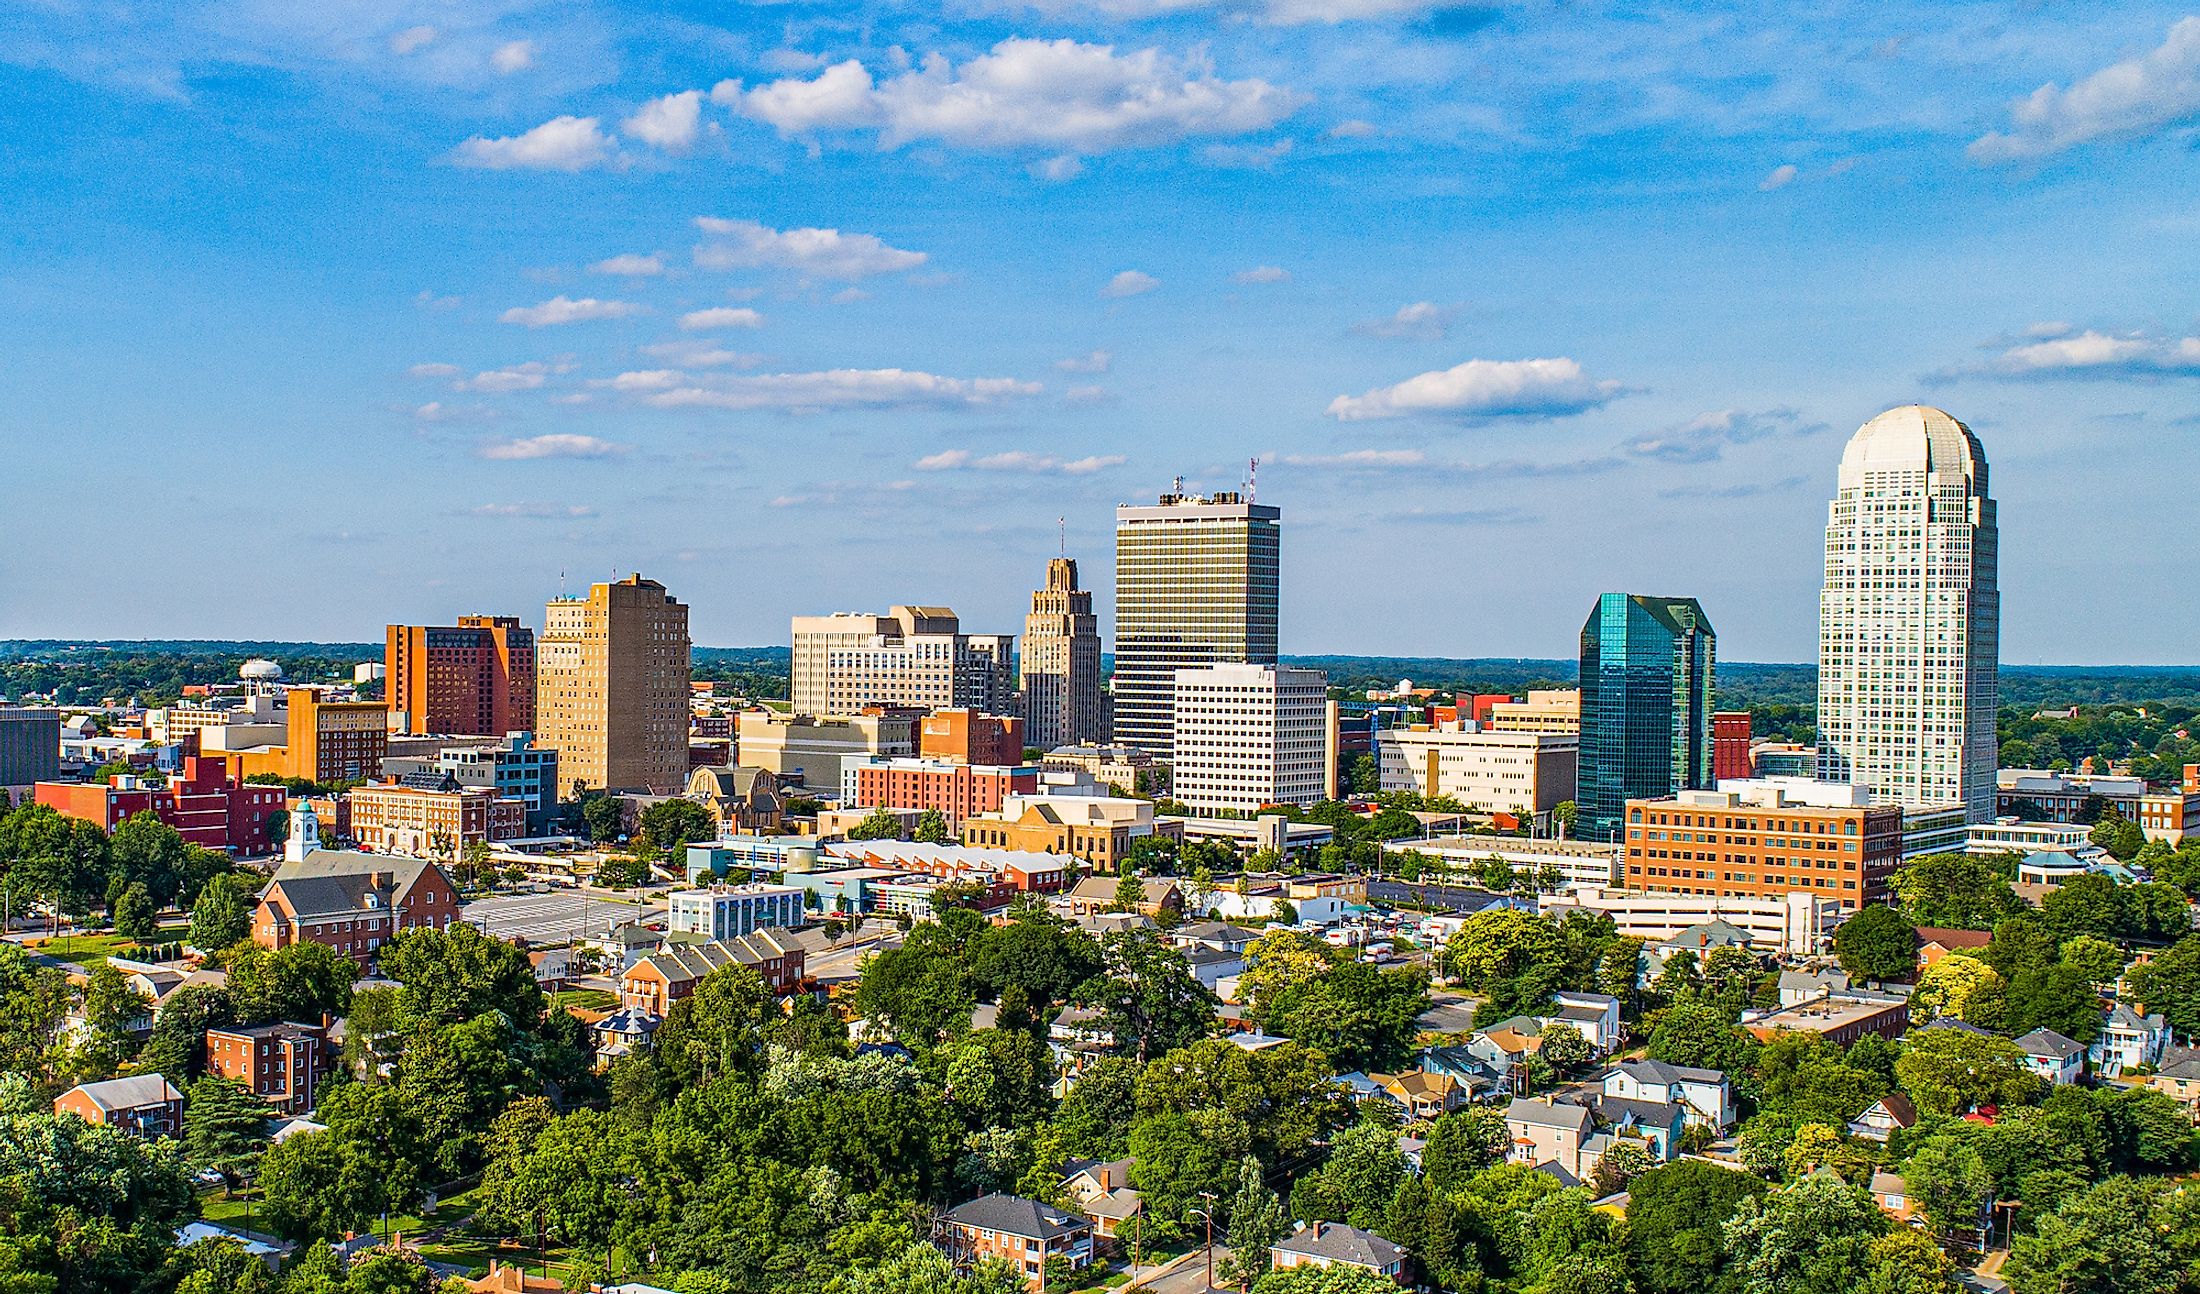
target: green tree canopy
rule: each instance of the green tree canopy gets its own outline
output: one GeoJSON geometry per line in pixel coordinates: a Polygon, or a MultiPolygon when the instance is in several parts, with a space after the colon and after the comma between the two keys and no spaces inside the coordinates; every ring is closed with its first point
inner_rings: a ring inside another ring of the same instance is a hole
{"type": "Polygon", "coordinates": [[[1881,904],[1870,904],[1842,923],[1835,933],[1834,948],[1843,968],[1852,975],[1864,980],[1909,982],[1915,974],[1919,941],[1913,924],[1897,910],[1881,904]]]}

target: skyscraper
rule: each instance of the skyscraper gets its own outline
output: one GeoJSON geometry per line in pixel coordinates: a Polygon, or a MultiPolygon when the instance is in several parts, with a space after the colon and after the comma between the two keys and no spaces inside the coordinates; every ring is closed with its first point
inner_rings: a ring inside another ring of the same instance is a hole
{"type": "Polygon", "coordinates": [[[1577,796],[1577,837],[1599,842],[1616,840],[1628,799],[1654,799],[1713,785],[1712,713],[1715,632],[1696,600],[1605,593],[1583,627],[1580,638],[1581,730],[1577,796]]]}
{"type": "Polygon", "coordinates": [[[1152,506],[1122,505],[1117,510],[1115,665],[1113,680],[1113,740],[1168,760],[1171,755],[1176,671],[1236,663],[1271,665],[1277,661],[1280,557],[1280,509],[1250,502],[1234,492],[1199,496],[1171,493],[1152,506]]]}
{"type": "Polygon", "coordinates": [[[1014,713],[1013,635],[964,634],[952,608],[933,606],[895,606],[884,616],[853,613],[792,617],[790,699],[793,712],[814,715],[853,714],[877,705],[931,709],[962,707],[1004,715],[1014,713]]]}
{"type": "Polygon", "coordinates": [[[1982,446],[1970,429],[1940,409],[1912,405],[1884,412],[1861,427],[1844,450],[1826,532],[1818,701],[1820,779],[1864,784],[1879,798],[1909,805],[1962,801],[1972,822],[1992,819],[1997,765],[1998,641],[1997,520],[1982,446]]]}
{"type": "Polygon", "coordinates": [[[455,626],[386,626],[386,695],[390,709],[405,716],[403,731],[418,734],[501,736],[514,731],[532,731],[535,721],[535,646],[533,633],[512,616],[462,616],[455,626]]]}
{"type": "Polygon", "coordinates": [[[1049,561],[1046,587],[1033,592],[1019,659],[1026,720],[1025,741],[1043,751],[1062,746],[1105,742],[1108,738],[1101,686],[1101,643],[1090,591],[1079,589],[1077,562],[1064,556],[1049,561]]]}
{"type": "Polygon", "coordinates": [[[540,745],[558,751],[561,798],[570,798],[576,785],[594,789],[675,794],[686,784],[690,649],[687,607],[672,598],[661,584],[635,575],[610,583],[595,583],[586,596],[549,601],[538,647],[537,734],[540,745]]]}

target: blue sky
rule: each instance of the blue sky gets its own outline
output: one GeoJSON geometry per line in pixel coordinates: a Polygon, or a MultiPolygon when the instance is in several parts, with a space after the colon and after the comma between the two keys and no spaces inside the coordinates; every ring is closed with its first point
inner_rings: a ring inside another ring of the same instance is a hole
{"type": "Polygon", "coordinates": [[[1065,517],[1069,550],[1105,595],[1113,508],[1166,487],[1234,488],[1258,455],[1260,497],[1285,509],[1285,651],[1561,656],[1600,590],[1699,596],[1733,659],[1810,659],[1825,504],[1844,436],[1883,407],[1923,399],[1963,417],[1986,441],[2003,522],[2004,659],[2017,663],[2199,660],[2186,529],[2200,437],[2200,19],[2178,7],[2004,4],[1675,7],[1348,0],[1124,0],[926,5],[0,1],[0,430],[10,482],[0,562],[0,636],[345,637],[476,610],[538,614],[557,587],[640,569],[689,602],[699,643],[783,642],[788,614],[949,602],[973,628],[1015,630],[1065,517]]]}

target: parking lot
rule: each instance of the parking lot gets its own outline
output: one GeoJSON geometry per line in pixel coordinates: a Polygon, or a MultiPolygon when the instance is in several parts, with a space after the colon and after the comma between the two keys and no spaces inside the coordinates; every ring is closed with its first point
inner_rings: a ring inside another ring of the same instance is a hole
{"type": "Polygon", "coordinates": [[[461,917],[496,938],[522,938],[533,945],[558,946],[580,939],[598,937],[615,925],[630,922],[665,911],[664,904],[644,904],[604,897],[584,890],[554,890],[546,893],[493,896],[464,905],[461,917]]]}

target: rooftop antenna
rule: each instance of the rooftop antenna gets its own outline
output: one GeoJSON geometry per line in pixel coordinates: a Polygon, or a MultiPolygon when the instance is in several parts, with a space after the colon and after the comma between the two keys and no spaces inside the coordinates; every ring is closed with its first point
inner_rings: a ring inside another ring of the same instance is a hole
{"type": "Polygon", "coordinates": [[[566,573],[561,567],[560,576],[560,589],[559,596],[561,600],[566,596],[566,573]]]}
{"type": "Polygon", "coordinates": [[[1248,490],[1248,502],[1257,502],[1257,477],[1258,457],[1251,457],[1249,461],[1248,490]]]}
{"type": "Polygon", "coordinates": [[[1183,491],[1183,481],[1184,479],[1180,473],[1173,478],[1172,490],[1172,494],[1181,495],[1183,491]]]}
{"type": "Polygon", "coordinates": [[[1066,517],[1058,516],[1058,555],[1066,559],[1066,517]]]}

